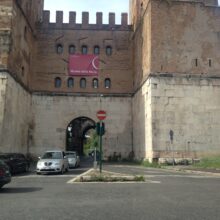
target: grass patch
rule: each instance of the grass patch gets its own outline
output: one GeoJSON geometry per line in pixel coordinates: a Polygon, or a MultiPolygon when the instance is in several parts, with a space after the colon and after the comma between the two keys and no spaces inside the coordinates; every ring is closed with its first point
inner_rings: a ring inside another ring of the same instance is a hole
{"type": "Polygon", "coordinates": [[[161,168],[162,166],[156,162],[154,162],[150,163],[149,161],[139,160],[134,160],[130,161],[132,160],[127,160],[123,159],[122,162],[122,163],[130,165],[137,165],[146,167],[157,168],[161,168]]]}
{"type": "Polygon", "coordinates": [[[219,157],[215,157],[205,158],[201,159],[200,162],[197,163],[193,165],[194,167],[203,168],[220,168],[220,155],[219,157]]]}
{"type": "Polygon", "coordinates": [[[104,171],[101,174],[95,170],[91,170],[90,172],[85,175],[84,175],[79,178],[77,178],[75,182],[144,182],[145,180],[144,176],[138,175],[129,175],[114,173],[106,171],[104,171]]]}
{"type": "Polygon", "coordinates": [[[143,161],[139,164],[145,167],[157,168],[161,168],[161,165],[155,162],[150,163],[149,161],[143,161]]]}

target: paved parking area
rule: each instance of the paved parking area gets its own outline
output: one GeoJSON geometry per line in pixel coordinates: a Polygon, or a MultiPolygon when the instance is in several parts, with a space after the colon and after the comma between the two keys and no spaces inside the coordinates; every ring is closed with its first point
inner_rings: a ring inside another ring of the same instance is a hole
{"type": "Polygon", "coordinates": [[[14,176],[12,182],[4,187],[0,192],[0,220],[44,220],[51,219],[98,220],[126,220],[130,219],[141,220],[156,220],[160,219],[167,220],[177,219],[198,220],[204,219],[211,220],[220,220],[220,211],[219,207],[220,201],[220,195],[219,191],[220,183],[220,178],[215,176],[182,173],[160,169],[150,169],[141,167],[117,165],[104,165],[105,170],[130,174],[135,174],[144,175],[147,180],[145,183],[85,183],[67,184],[69,180],[82,172],[89,169],[88,166],[73,170],[66,174],[62,175],[35,175],[35,173],[30,173],[27,175],[20,175],[14,176]]]}

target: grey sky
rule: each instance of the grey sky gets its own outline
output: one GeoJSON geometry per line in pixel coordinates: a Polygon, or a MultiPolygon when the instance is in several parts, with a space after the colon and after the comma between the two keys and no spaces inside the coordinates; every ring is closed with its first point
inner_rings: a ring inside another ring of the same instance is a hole
{"type": "Polygon", "coordinates": [[[68,17],[69,11],[74,11],[78,12],[76,17],[77,23],[81,23],[81,15],[82,11],[88,11],[90,14],[90,23],[95,23],[96,17],[96,12],[103,12],[103,23],[108,23],[108,13],[111,12],[115,12],[116,16],[116,23],[119,24],[121,23],[121,13],[124,12],[128,12],[129,10],[129,0],[45,0],[44,10],[50,10],[51,12],[51,22],[55,22],[55,12],[56,10],[60,10],[64,11],[64,22],[68,22],[68,17]]]}

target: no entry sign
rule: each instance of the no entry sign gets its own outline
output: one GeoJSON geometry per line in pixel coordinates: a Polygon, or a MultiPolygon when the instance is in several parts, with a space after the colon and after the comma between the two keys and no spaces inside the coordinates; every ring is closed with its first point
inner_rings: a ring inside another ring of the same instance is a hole
{"type": "Polygon", "coordinates": [[[96,115],[98,116],[96,117],[100,120],[104,120],[106,117],[106,112],[103,110],[99,110],[96,115]]]}

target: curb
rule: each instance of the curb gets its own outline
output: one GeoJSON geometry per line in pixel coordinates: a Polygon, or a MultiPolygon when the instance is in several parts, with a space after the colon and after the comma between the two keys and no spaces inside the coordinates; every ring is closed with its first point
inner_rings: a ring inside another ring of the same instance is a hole
{"type": "Polygon", "coordinates": [[[216,173],[205,171],[190,170],[186,169],[177,168],[173,168],[161,167],[164,169],[177,172],[182,172],[189,173],[200,174],[213,176],[220,177],[220,173],[216,173]]]}

